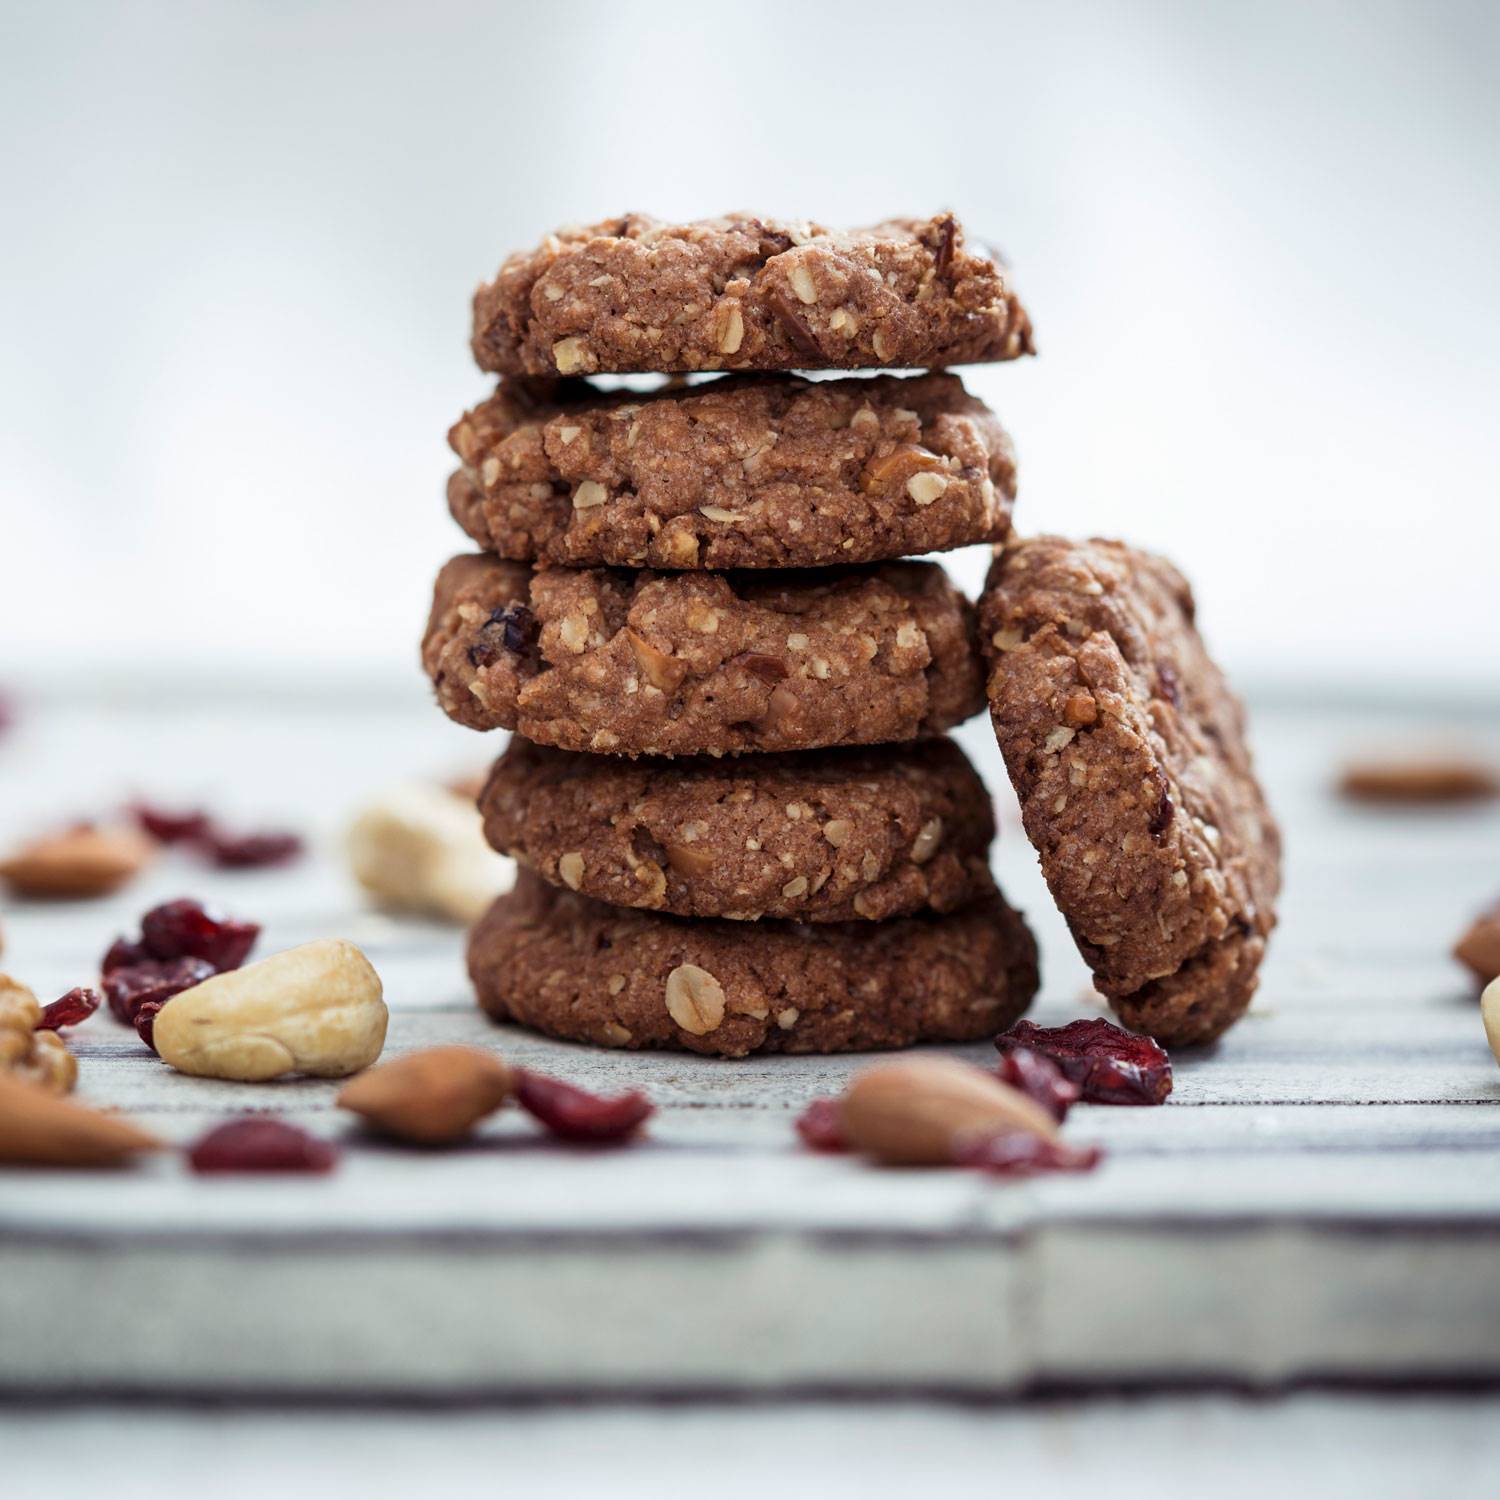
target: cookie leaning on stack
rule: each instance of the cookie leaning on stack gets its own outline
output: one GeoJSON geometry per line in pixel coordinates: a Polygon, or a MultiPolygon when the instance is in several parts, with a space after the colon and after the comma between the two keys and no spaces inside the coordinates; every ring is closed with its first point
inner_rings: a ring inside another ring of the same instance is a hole
{"type": "Polygon", "coordinates": [[[1255,991],[1279,893],[1281,841],[1245,746],[1245,713],[1197,633],[1193,593],[1183,576],[1165,560],[1112,541],[1077,542],[1048,535],[1008,545],[994,561],[980,609],[992,722],[1046,880],[1104,996],[1126,1024],[1171,1045],[1214,1041],[1244,1013],[1255,991]]]}
{"type": "Polygon", "coordinates": [[[518,731],[481,798],[489,839],[530,869],[480,922],[470,940],[470,970],[485,1010],[559,1036],[619,1047],[678,1047],[736,1057],[758,1050],[826,1051],[989,1037],[1023,1013],[1037,986],[1035,943],[989,878],[990,801],[959,750],[936,737],[984,704],[972,609],[937,566],[897,558],[1007,537],[1015,485],[1011,444],[992,415],[949,374],[810,382],[787,373],[1008,359],[1030,351],[1030,325],[997,262],[968,252],[959,224],[949,215],[847,233],[746,218],[670,226],[635,216],[558,234],[511,260],[475,297],[474,351],[481,366],[504,375],[497,393],[454,426],[450,510],[485,553],[453,559],[439,577],[422,655],[442,707],[462,724],[518,731]],[[640,372],[761,372],[626,393],[555,377],[640,372]]]}

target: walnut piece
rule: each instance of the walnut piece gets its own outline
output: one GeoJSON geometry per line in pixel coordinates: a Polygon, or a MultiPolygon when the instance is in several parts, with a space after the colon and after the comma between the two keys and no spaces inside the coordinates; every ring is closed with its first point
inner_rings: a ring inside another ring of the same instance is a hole
{"type": "Polygon", "coordinates": [[[56,1032],[34,1030],[42,1016],[42,1007],[32,991],[9,976],[0,973],[0,1077],[11,1077],[35,1084],[55,1095],[70,1092],[77,1083],[77,1063],[56,1032]]]}

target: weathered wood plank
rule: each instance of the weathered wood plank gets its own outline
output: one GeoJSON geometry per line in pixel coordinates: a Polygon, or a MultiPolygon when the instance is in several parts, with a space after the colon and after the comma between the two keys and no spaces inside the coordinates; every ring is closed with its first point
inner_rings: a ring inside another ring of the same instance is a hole
{"type": "MultiPolygon", "coordinates": [[[[476,760],[481,741],[447,732],[416,697],[406,706],[188,707],[163,715],[123,701],[112,724],[61,707],[9,750],[0,831],[94,807],[135,787],[180,799],[198,792],[245,815],[269,811],[320,831],[319,856],[295,872],[222,878],[174,860],[111,903],[7,910],[8,965],[48,992],[86,979],[106,941],[153,901],[191,890],[265,922],[267,950],[338,933],[362,943],[382,973],[393,1010],[390,1049],[472,1040],[599,1089],[645,1086],[662,1107],[648,1143],[606,1156],[545,1145],[515,1115],[499,1117],[470,1148],[442,1154],[407,1152],[359,1138],[332,1108],[333,1086],[307,1081],[252,1088],[177,1077],[102,1018],[78,1034],[86,1097],[129,1108],[173,1140],[186,1140],[231,1111],[271,1106],[349,1143],[335,1178],[313,1183],[199,1182],[169,1159],[122,1177],[7,1174],[0,1184],[0,1386],[400,1393],[910,1385],[1006,1392],[1045,1382],[1148,1383],[1196,1375],[1266,1384],[1312,1375],[1500,1377],[1492,1330],[1500,1324],[1500,1074],[1485,1047],[1472,994],[1445,952],[1463,916],[1499,883],[1500,812],[1409,816],[1349,811],[1325,793],[1337,750],[1399,720],[1269,711],[1258,716],[1263,759],[1290,843],[1286,914],[1254,1013],[1216,1050],[1177,1058],[1177,1091],[1163,1110],[1080,1109],[1068,1130],[1109,1150],[1096,1175],[1001,1186],[960,1173],[884,1173],[800,1152],[789,1127],[808,1097],[837,1090],[860,1059],[640,1057],[555,1044],[483,1021],[468,1000],[457,933],[362,912],[337,860],[335,833],[353,799],[387,780],[476,760]],[[61,1275],[74,1292],[43,1319],[27,1288],[61,1275]],[[105,734],[120,754],[104,766],[88,752],[105,734]]],[[[1087,1012],[1085,977],[1005,802],[1000,878],[1033,917],[1045,952],[1044,1023],[1087,1012]]],[[[980,724],[965,731],[993,785],[1002,779],[980,724]]]]}

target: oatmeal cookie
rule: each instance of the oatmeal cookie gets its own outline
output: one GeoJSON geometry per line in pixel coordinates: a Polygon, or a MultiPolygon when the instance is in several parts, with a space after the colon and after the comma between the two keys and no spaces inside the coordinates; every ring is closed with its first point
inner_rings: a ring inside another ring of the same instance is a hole
{"type": "Polygon", "coordinates": [[[454,518],[481,547],[508,559],[549,564],[705,569],[805,567],[881,561],[1006,538],[1015,492],[1015,462],[1010,440],[986,406],[968,395],[955,375],[810,381],[789,377],[735,376],[691,386],[669,384],[651,393],[602,393],[586,382],[510,380],[453,426],[448,439],[464,465],[449,480],[448,499],[454,518]]]}
{"type": "Polygon", "coordinates": [[[1007,546],[992,568],[981,607],[981,639],[990,663],[988,689],[994,729],[1046,879],[1101,989],[1124,1022],[1169,1044],[1204,1043],[1218,1036],[1243,1013],[1253,995],[1280,884],[1280,840],[1246,749],[1243,710],[1196,632],[1191,588],[1170,563],[1117,542],[1043,537],[1007,546]]]}
{"type": "Polygon", "coordinates": [[[903,741],[939,733],[983,706],[983,684],[970,604],[935,564],[908,562],[806,573],[665,573],[531,568],[480,554],[451,560],[439,574],[422,656],[443,710],[471,728],[512,728],[533,741],[566,749],[626,755],[713,755],[903,741]]]}
{"type": "Polygon", "coordinates": [[[564,375],[614,372],[934,367],[1008,359],[1033,352],[1030,320],[1011,288],[1007,269],[990,255],[970,253],[959,221],[946,212],[927,220],[903,219],[842,233],[817,225],[737,216],[674,225],[634,214],[547,235],[537,248],[512,255],[474,297],[472,349],[480,368],[504,374],[564,375]]]}
{"type": "Polygon", "coordinates": [[[499,759],[478,802],[491,846],[525,863],[549,881],[612,904],[690,916],[748,920],[766,917],[814,921],[880,920],[924,910],[953,911],[989,887],[987,852],[994,835],[993,804],[959,747],[943,738],[912,745],[713,760],[626,760],[547,749],[517,738],[499,759]]]}
{"type": "Polygon", "coordinates": [[[1039,983],[1035,944],[1022,919],[993,889],[956,914],[905,917],[878,924],[695,921],[608,906],[551,886],[525,870],[514,891],[498,900],[469,936],[468,965],[482,1008],[496,1020],[516,1022],[560,1038],[623,1048],[673,1048],[737,1058],[759,1051],[828,1053],[938,1042],[979,1041],[1009,1027],[1026,1009],[1039,983]]]}

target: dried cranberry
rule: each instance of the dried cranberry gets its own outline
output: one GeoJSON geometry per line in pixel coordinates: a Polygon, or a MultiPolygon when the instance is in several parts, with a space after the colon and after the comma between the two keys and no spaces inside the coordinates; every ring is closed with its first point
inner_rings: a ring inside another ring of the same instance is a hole
{"type": "Polygon", "coordinates": [[[476,642],[467,652],[470,665],[479,668],[493,665],[501,649],[513,655],[527,656],[535,651],[540,635],[540,624],[527,604],[516,603],[496,608],[479,628],[476,642]]]}
{"type": "Polygon", "coordinates": [[[140,942],[128,940],[122,937],[116,939],[107,951],[101,963],[101,974],[107,975],[115,969],[152,961],[152,956],[140,942]]]}
{"type": "Polygon", "coordinates": [[[102,997],[96,989],[79,987],[73,989],[43,1008],[42,1015],[35,1029],[40,1030],[58,1030],[62,1028],[76,1026],[94,1014],[102,1003],[102,997]]]}
{"type": "Polygon", "coordinates": [[[211,826],[210,816],[202,809],[171,811],[152,804],[138,802],[129,809],[140,827],[157,842],[169,845],[196,841],[207,835],[211,826]]]}
{"type": "Polygon", "coordinates": [[[781,325],[792,345],[800,352],[822,361],[822,351],[817,339],[792,302],[780,290],[772,290],[765,299],[766,304],[781,325]]]}
{"type": "Polygon", "coordinates": [[[781,659],[764,653],[750,652],[741,652],[730,659],[728,665],[738,666],[762,682],[773,685],[785,679],[789,674],[789,670],[781,659]]]}
{"type": "Polygon", "coordinates": [[[838,1101],[832,1098],[822,1097],[812,1100],[795,1121],[795,1128],[803,1143],[812,1150],[827,1153],[845,1153],[849,1148],[844,1136],[840,1119],[838,1101]]]}
{"type": "Polygon", "coordinates": [[[938,243],[935,248],[934,263],[935,273],[941,277],[947,277],[953,257],[956,235],[956,225],[952,213],[942,216],[939,227],[938,243]]]}
{"type": "Polygon", "coordinates": [[[1148,832],[1156,842],[1161,843],[1174,816],[1174,806],[1164,773],[1158,768],[1156,772],[1156,780],[1159,790],[1157,802],[1148,821],[1148,832]]]}
{"type": "Polygon", "coordinates": [[[207,911],[199,902],[189,899],[179,899],[154,908],[142,918],[140,941],[152,958],[162,960],[190,957],[205,960],[217,973],[238,968],[249,954],[260,932],[258,924],[232,920],[207,911]]]}
{"type": "Polygon", "coordinates": [[[1168,1054],[1151,1038],[1133,1034],[1101,1018],[1079,1020],[1059,1028],[1042,1028],[1024,1019],[996,1038],[996,1045],[1004,1054],[1023,1047],[1038,1052],[1055,1064],[1064,1076],[1079,1087],[1084,1102],[1123,1104],[1161,1104],[1172,1090],[1172,1070],[1168,1054]]]}
{"type": "Polygon", "coordinates": [[[149,1000],[136,1005],[133,1011],[132,1022],[139,1037],[153,1053],[157,1052],[154,1040],[154,1022],[157,1015],[163,1007],[163,1001],[149,1000]]]}
{"type": "Polygon", "coordinates": [[[302,855],[304,845],[300,836],[287,832],[263,832],[245,835],[229,835],[218,829],[212,829],[197,842],[214,866],[225,869],[242,869],[266,867],[288,863],[302,855]]]}
{"type": "Polygon", "coordinates": [[[1081,1092],[1077,1084],[1066,1078],[1056,1064],[1041,1054],[1023,1045],[1002,1053],[998,1068],[999,1079],[1038,1102],[1061,1124],[1071,1106],[1079,1100],[1081,1092]]]}
{"type": "Polygon", "coordinates": [[[188,1161],[196,1173],[281,1173],[290,1172],[327,1173],[338,1163],[337,1148],[280,1119],[248,1116],[225,1123],[207,1133],[188,1149],[188,1161]]]}
{"type": "Polygon", "coordinates": [[[1170,664],[1164,662],[1157,665],[1157,696],[1175,707],[1180,704],[1180,680],[1176,671],[1170,664]]]}
{"type": "Polygon", "coordinates": [[[969,1134],[959,1137],[954,1144],[954,1161],[956,1165],[981,1169],[994,1175],[1009,1177],[1026,1177],[1054,1171],[1085,1171],[1093,1169],[1103,1155],[1098,1147],[1078,1148],[1025,1131],[1011,1130],[987,1134],[969,1134]]]}
{"type": "Polygon", "coordinates": [[[631,1135],[655,1110],[644,1093],[633,1091],[610,1098],[602,1097],[556,1079],[527,1070],[518,1070],[516,1082],[516,1101],[556,1136],[574,1142],[606,1143],[621,1140],[631,1135]]]}
{"type": "Polygon", "coordinates": [[[164,1003],[173,996],[214,976],[217,971],[212,964],[201,958],[185,957],[164,961],[153,960],[114,969],[104,977],[103,986],[112,1013],[124,1024],[134,1025],[138,1009],[149,1002],[164,1003]]]}

